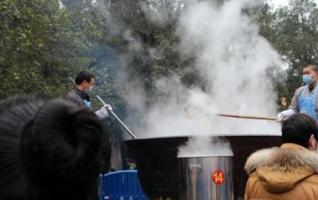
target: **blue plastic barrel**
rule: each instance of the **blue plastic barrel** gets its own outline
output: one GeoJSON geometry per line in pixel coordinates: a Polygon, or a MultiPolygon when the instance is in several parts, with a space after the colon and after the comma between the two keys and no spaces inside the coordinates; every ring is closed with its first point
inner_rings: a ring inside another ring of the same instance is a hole
{"type": "Polygon", "coordinates": [[[121,171],[117,171],[101,175],[100,176],[100,183],[99,194],[100,200],[146,200],[146,197],[143,192],[138,178],[137,171],[138,170],[119,170],[121,171]]]}

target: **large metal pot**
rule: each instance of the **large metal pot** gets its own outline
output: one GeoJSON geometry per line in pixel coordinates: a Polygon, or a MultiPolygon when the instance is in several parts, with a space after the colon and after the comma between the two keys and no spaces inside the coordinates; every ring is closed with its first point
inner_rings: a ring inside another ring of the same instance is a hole
{"type": "MultiPolygon", "coordinates": [[[[180,164],[177,157],[178,151],[178,147],[183,144],[188,140],[188,137],[171,137],[167,138],[155,138],[147,139],[127,140],[126,143],[128,147],[129,156],[136,161],[138,172],[139,170],[139,177],[144,190],[149,199],[155,199],[160,197],[164,198],[169,198],[173,200],[183,200],[179,192],[182,191],[183,184],[182,181],[182,173],[179,168],[180,164]]],[[[233,165],[232,169],[233,175],[234,199],[243,198],[245,186],[247,180],[247,176],[244,171],[244,165],[247,157],[253,152],[258,149],[274,146],[278,146],[281,144],[281,140],[279,136],[224,136],[219,138],[229,141],[231,145],[234,157],[233,158],[233,165]]]]}
{"type": "Polygon", "coordinates": [[[232,155],[226,155],[222,156],[218,155],[210,155],[212,156],[196,157],[179,157],[179,164],[180,168],[179,173],[180,177],[180,195],[179,199],[186,200],[234,200],[233,185],[232,155]]]}

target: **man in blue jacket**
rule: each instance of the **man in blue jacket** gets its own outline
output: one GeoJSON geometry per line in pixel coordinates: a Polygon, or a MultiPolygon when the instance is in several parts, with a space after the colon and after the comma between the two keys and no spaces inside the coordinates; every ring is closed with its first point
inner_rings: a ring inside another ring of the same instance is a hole
{"type": "Polygon", "coordinates": [[[304,85],[296,89],[295,93],[293,97],[290,105],[288,109],[281,112],[277,115],[277,121],[281,122],[296,113],[304,113],[308,115],[317,121],[318,121],[318,89],[317,85],[318,75],[318,66],[316,65],[311,65],[313,64],[309,65],[303,69],[303,81],[304,85]]]}

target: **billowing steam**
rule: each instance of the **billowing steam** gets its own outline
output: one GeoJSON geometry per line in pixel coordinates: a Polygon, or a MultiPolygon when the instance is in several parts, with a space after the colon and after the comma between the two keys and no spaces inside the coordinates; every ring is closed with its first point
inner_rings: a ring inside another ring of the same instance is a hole
{"type": "Polygon", "coordinates": [[[187,135],[195,136],[240,135],[280,135],[279,124],[273,121],[267,121],[223,118],[216,115],[218,113],[225,113],[243,115],[270,116],[276,116],[276,95],[273,91],[272,85],[267,73],[281,64],[279,56],[266,39],[258,34],[258,28],[247,15],[242,14],[242,10],[253,1],[234,0],[226,2],[222,5],[216,5],[212,3],[200,1],[187,5],[181,13],[179,20],[177,32],[181,40],[178,48],[181,55],[191,55],[195,57],[195,68],[199,71],[199,75],[205,83],[204,87],[188,88],[182,84],[179,76],[175,74],[157,81],[156,88],[163,94],[150,109],[143,106],[144,99],[143,92],[138,89],[131,88],[129,97],[131,106],[142,113],[141,117],[137,126],[133,127],[138,137],[163,137],[187,135]]]}
{"type": "Polygon", "coordinates": [[[207,136],[201,136],[197,137],[194,137],[189,140],[185,145],[179,147],[178,157],[200,157],[219,156],[233,156],[233,154],[229,143],[225,141],[218,140],[217,138],[211,138],[207,136]]]}

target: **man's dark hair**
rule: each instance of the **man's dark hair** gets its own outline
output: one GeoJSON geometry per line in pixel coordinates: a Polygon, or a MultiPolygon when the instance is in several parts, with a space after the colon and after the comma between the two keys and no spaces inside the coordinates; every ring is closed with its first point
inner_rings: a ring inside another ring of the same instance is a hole
{"type": "Polygon", "coordinates": [[[302,146],[308,148],[308,142],[311,135],[314,135],[315,139],[318,140],[318,136],[317,135],[318,131],[317,122],[313,119],[307,115],[302,113],[298,113],[298,114],[293,115],[283,122],[282,127],[282,142],[285,143],[294,143],[302,146]]]}
{"type": "Polygon", "coordinates": [[[65,100],[57,99],[46,102],[36,101],[31,97],[29,102],[24,98],[20,100],[17,98],[1,102],[7,105],[11,105],[7,109],[3,109],[0,114],[0,200],[68,200],[72,199],[81,200],[86,200],[91,198],[95,193],[97,188],[101,162],[102,125],[94,113],[85,108],[81,108],[65,100]]]}
{"type": "Polygon", "coordinates": [[[79,72],[75,79],[75,84],[78,85],[79,85],[84,81],[90,82],[93,79],[91,78],[95,79],[95,76],[91,73],[84,71],[80,71],[82,72],[79,72]]]}
{"type": "Polygon", "coordinates": [[[318,65],[316,64],[308,64],[308,66],[307,64],[305,68],[309,67],[313,68],[311,69],[317,73],[318,71],[318,65]]]}

